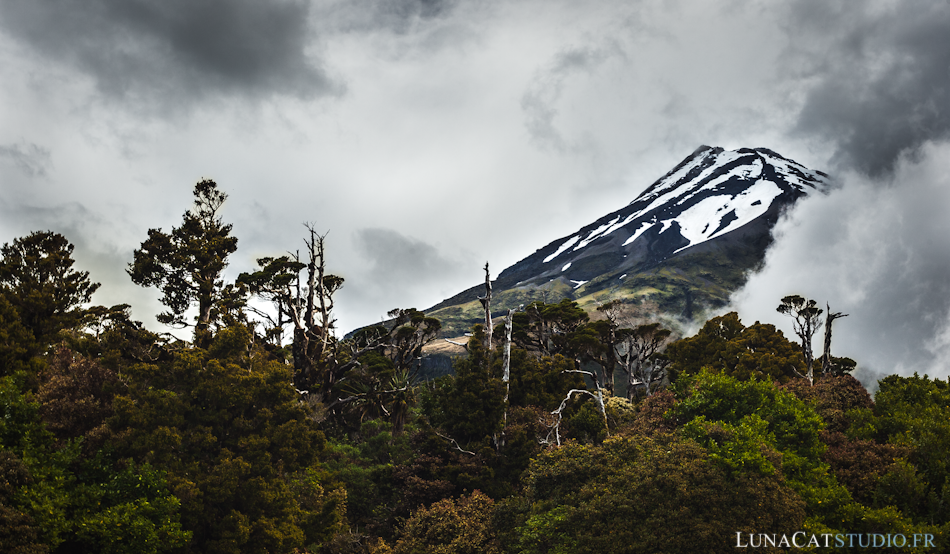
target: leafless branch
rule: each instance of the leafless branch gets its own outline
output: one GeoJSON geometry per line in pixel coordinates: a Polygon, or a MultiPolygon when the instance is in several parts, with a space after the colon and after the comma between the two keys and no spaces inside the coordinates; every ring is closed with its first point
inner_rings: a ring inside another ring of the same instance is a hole
{"type": "MultiPolygon", "coordinates": [[[[560,438],[559,429],[562,419],[562,413],[569,401],[575,393],[586,394],[596,399],[597,397],[595,394],[585,389],[571,389],[556,410],[550,413],[555,416],[555,421],[547,435],[544,439],[539,439],[539,444],[549,444],[552,432],[555,436],[556,445],[560,446],[561,442],[560,438]]],[[[569,372],[590,373],[576,370],[566,371],[569,372]]]]}
{"type": "Polygon", "coordinates": [[[461,448],[456,440],[452,438],[442,434],[436,431],[436,435],[454,444],[456,448],[461,452],[467,454],[475,456],[476,454],[473,452],[465,450],[461,448]]]}

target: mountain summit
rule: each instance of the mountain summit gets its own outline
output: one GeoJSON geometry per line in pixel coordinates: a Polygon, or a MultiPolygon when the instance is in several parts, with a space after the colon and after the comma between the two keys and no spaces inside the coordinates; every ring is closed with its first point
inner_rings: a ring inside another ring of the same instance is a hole
{"type": "MultiPolygon", "coordinates": [[[[624,207],[566,236],[554,241],[500,273],[493,285],[496,307],[499,311],[535,300],[555,301],[568,296],[590,310],[598,303],[617,298],[645,297],[655,301],[663,311],[690,318],[697,307],[723,305],[732,291],[741,286],[748,271],[760,264],[771,241],[771,229],[784,209],[802,197],[828,188],[828,176],[764,148],[727,150],[703,145],[624,207]]],[[[476,286],[426,311],[453,327],[456,319],[463,326],[478,321],[476,297],[481,289],[476,286]]]]}

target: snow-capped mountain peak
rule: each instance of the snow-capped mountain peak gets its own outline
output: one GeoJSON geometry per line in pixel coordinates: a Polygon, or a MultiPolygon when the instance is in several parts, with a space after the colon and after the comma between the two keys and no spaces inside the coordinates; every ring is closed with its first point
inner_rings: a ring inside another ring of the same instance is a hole
{"type": "Polygon", "coordinates": [[[770,150],[762,148],[729,151],[704,145],[670,172],[652,185],[624,209],[612,215],[610,220],[592,229],[584,228],[580,234],[569,237],[544,259],[547,264],[568,250],[577,252],[596,240],[624,228],[628,235],[621,246],[626,247],[655,228],[660,235],[675,226],[686,242],[671,253],[676,253],[737,229],[766,214],[777,199],[787,200],[828,187],[827,176],[823,173],[811,170],[770,150]]]}
{"type": "MultiPolygon", "coordinates": [[[[532,298],[533,290],[555,291],[583,302],[601,302],[604,298],[651,297],[665,309],[680,310],[690,318],[693,304],[724,304],[730,292],[743,283],[746,273],[760,263],[771,240],[771,229],[783,211],[802,197],[830,188],[828,176],[764,148],[728,150],[703,145],[636,197],[632,202],[571,234],[554,241],[500,273],[495,283],[496,291],[509,290],[513,302],[532,298]]],[[[470,301],[471,291],[465,291],[433,308],[439,309],[470,301]]]]}
{"type": "Polygon", "coordinates": [[[653,264],[744,228],[754,222],[764,222],[769,229],[784,207],[813,192],[826,190],[829,185],[828,176],[764,148],[729,150],[703,145],[623,208],[598,220],[573,234],[553,242],[503,272],[499,278],[521,274],[528,278],[562,276],[569,280],[582,281],[594,276],[585,259],[597,257],[598,274],[603,269],[604,255],[623,256],[618,262],[624,268],[653,264]]]}

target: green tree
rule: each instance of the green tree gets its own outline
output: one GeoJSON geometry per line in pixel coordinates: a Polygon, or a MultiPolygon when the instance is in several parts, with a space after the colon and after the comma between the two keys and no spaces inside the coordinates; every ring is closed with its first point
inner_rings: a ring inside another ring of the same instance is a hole
{"type": "Polygon", "coordinates": [[[390,540],[395,519],[396,505],[399,499],[400,491],[393,478],[394,469],[411,462],[413,452],[409,441],[410,435],[405,433],[397,437],[390,430],[390,426],[380,419],[372,419],[363,423],[356,433],[345,439],[331,439],[326,465],[336,478],[343,482],[347,492],[346,512],[348,523],[390,540]]]}
{"type": "Polygon", "coordinates": [[[441,323],[438,319],[426,316],[426,314],[414,308],[403,309],[397,308],[387,313],[392,320],[392,328],[382,342],[384,351],[390,358],[397,371],[413,371],[418,365],[418,361],[422,355],[422,348],[428,343],[437,338],[441,329],[441,323]]]}
{"type": "Polygon", "coordinates": [[[0,377],[13,374],[17,371],[27,367],[27,361],[31,354],[40,351],[39,345],[34,339],[32,332],[22,324],[16,309],[4,294],[0,294],[0,377]]]}
{"type": "Polygon", "coordinates": [[[534,302],[514,314],[513,321],[512,341],[522,349],[542,355],[552,356],[559,353],[573,360],[576,356],[575,349],[570,347],[573,336],[589,319],[585,311],[575,302],[569,299],[564,299],[556,304],[547,304],[543,302],[534,302]]]}
{"type": "Polygon", "coordinates": [[[134,260],[126,270],[135,284],[148,287],[156,287],[163,293],[162,302],[170,309],[157,317],[160,322],[171,325],[186,326],[184,315],[188,308],[197,303],[198,309],[194,334],[196,345],[207,347],[211,341],[210,325],[223,306],[231,300],[220,276],[227,265],[227,257],[237,250],[237,238],[230,236],[232,225],[223,223],[219,213],[227,196],[212,180],[202,180],[196,184],[193,192],[195,206],[184,214],[182,226],[171,229],[171,233],[165,233],[158,229],[149,229],[148,238],[134,253],[134,260]]]}
{"type": "Polygon", "coordinates": [[[669,345],[663,354],[671,361],[670,371],[674,376],[698,374],[704,367],[723,372],[740,380],[754,378],[785,382],[806,370],[798,345],[789,341],[782,332],[770,324],[755,323],[747,328],[742,324],[736,312],[731,312],[709,320],[695,336],[679,340],[669,345]]]}
{"type": "MultiPolygon", "coordinates": [[[[617,333],[620,327],[608,318],[591,321],[583,325],[573,333],[570,342],[570,350],[578,355],[582,362],[591,362],[600,368],[600,381],[608,394],[613,395],[615,391],[615,374],[619,364],[618,353],[618,340],[617,333]]],[[[604,306],[597,308],[601,310],[604,306]]]]}
{"type": "Polygon", "coordinates": [[[394,549],[395,554],[415,554],[420,553],[443,554],[499,554],[500,550],[490,526],[494,503],[491,498],[476,490],[470,495],[461,497],[457,501],[443,500],[427,508],[422,508],[413,513],[402,529],[394,549]]]}
{"type": "MultiPolygon", "coordinates": [[[[36,340],[36,344],[20,338],[22,346],[33,346],[31,355],[39,354],[36,348],[44,348],[56,341],[56,337],[61,330],[75,328],[80,324],[85,313],[81,306],[90,301],[93,293],[99,288],[99,284],[90,282],[88,272],[74,271],[72,254],[75,247],[62,235],[49,231],[31,233],[26,237],[16,239],[0,248],[0,294],[15,311],[22,324],[36,340]]],[[[5,320],[13,316],[9,308],[2,308],[1,318],[5,320]]],[[[18,332],[14,329],[6,332],[18,332]]]]}
{"type": "Polygon", "coordinates": [[[337,388],[340,397],[332,403],[342,407],[339,419],[343,421],[354,430],[369,419],[386,418],[392,425],[393,432],[397,435],[401,434],[410,417],[410,410],[416,404],[415,377],[408,369],[396,369],[391,359],[377,351],[373,350],[360,355],[359,362],[344,377],[337,388]],[[354,425],[353,420],[358,420],[354,425]]]}
{"type": "Polygon", "coordinates": [[[560,355],[537,357],[520,348],[512,348],[510,369],[511,379],[509,397],[509,405],[523,407],[534,406],[549,412],[557,408],[565,393],[572,388],[580,388],[584,386],[583,380],[577,373],[567,373],[575,368],[573,361],[560,355]]]}
{"type": "Polygon", "coordinates": [[[809,481],[812,473],[818,470],[821,454],[825,448],[820,439],[820,434],[824,427],[821,417],[809,406],[790,393],[777,388],[773,383],[752,380],[740,381],[727,375],[705,371],[681,384],[680,398],[675,407],[675,414],[679,421],[687,423],[698,417],[702,417],[709,421],[740,425],[749,417],[763,420],[767,423],[766,432],[770,435],[769,445],[783,454],[785,473],[790,480],[801,482],[809,481]]]}
{"type": "Polygon", "coordinates": [[[946,455],[950,450],[950,380],[933,379],[915,374],[909,377],[890,375],[879,381],[872,414],[851,412],[859,422],[849,431],[860,439],[872,439],[880,443],[889,443],[909,450],[906,460],[912,465],[887,478],[889,491],[883,495],[895,499],[905,494],[909,497],[924,496],[911,513],[927,522],[942,523],[950,522],[950,461],[946,455]],[[920,480],[925,488],[918,492],[910,492],[919,487],[911,482],[920,480]],[[899,490],[907,491],[898,495],[899,490]]]}
{"type": "MultiPolygon", "coordinates": [[[[806,518],[801,530],[812,533],[846,533],[861,532],[910,534],[935,531],[928,523],[915,521],[892,505],[875,501],[875,506],[867,506],[855,501],[850,491],[837,480],[834,468],[828,462],[846,461],[839,451],[826,457],[827,446],[822,435],[824,423],[813,407],[771,383],[752,380],[739,381],[726,375],[704,372],[678,384],[680,398],[672,410],[687,434],[706,427],[707,422],[717,424],[725,429],[747,428],[754,431],[759,443],[780,453],[782,470],[788,484],[805,502],[806,518]]],[[[708,433],[718,446],[714,447],[700,439],[716,455],[739,453],[753,465],[759,463],[749,449],[741,445],[731,445],[713,433],[708,433]]],[[[869,450],[868,457],[876,453],[869,450]]]]}
{"type": "Polygon", "coordinates": [[[454,366],[455,375],[442,380],[423,398],[423,410],[431,423],[460,444],[471,448],[488,447],[490,439],[503,429],[505,388],[499,376],[494,373],[488,363],[489,351],[483,347],[485,337],[484,328],[476,324],[468,344],[469,355],[456,361],[454,366]]]}
{"type": "Polygon", "coordinates": [[[31,485],[33,481],[29,471],[21,460],[8,451],[0,451],[0,551],[13,554],[48,554],[48,546],[40,541],[41,530],[31,516],[14,506],[14,497],[18,489],[31,485]]]}
{"type": "MultiPolygon", "coordinates": [[[[587,359],[595,363],[603,369],[603,381],[607,390],[612,396],[615,392],[615,376],[618,372],[625,376],[626,397],[632,400],[641,387],[648,397],[652,394],[652,384],[663,382],[667,376],[668,358],[659,354],[672,339],[673,332],[662,327],[655,319],[651,304],[630,302],[626,300],[614,300],[601,305],[596,309],[605,317],[585,324],[576,334],[578,338],[588,335],[591,339],[584,350],[587,359]]],[[[574,343],[580,342],[575,338],[574,343]]]]}
{"type": "Polygon", "coordinates": [[[12,378],[0,378],[0,456],[6,469],[14,470],[14,483],[26,484],[0,495],[0,512],[12,512],[13,517],[6,520],[7,529],[0,528],[0,537],[10,532],[9,523],[18,524],[30,536],[29,528],[35,525],[37,541],[55,552],[89,551],[126,554],[137,553],[153,554],[184,547],[191,535],[182,529],[179,520],[179,500],[170,494],[162,472],[130,460],[113,460],[105,452],[84,460],[80,456],[80,444],[72,439],[59,446],[38,417],[43,406],[30,400],[17,389],[12,378]]]}
{"type": "Polygon", "coordinates": [[[778,455],[768,454],[779,467],[772,473],[747,470],[731,471],[727,464],[720,463],[695,441],[671,435],[660,435],[654,438],[639,436],[609,438],[601,447],[571,443],[545,452],[533,461],[525,476],[526,506],[508,516],[516,530],[514,535],[503,533],[516,544],[508,551],[530,553],[580,553],[584,552],[635,553],[733,552],[735,532],[780,532],[797,530],[804,518],[804,504],[783,480],[778,455]]]}
{"type": "Polygon", "coordinates": [[[627,400],[633,400],[638,387],[643,386],[646,397],[652,394],[651,387],[652,383],[661,381],[665,376],[665,368],[667,364],[667,357],[658,359],[657,355],[666,344],[672,334],[670,330],[662,328],[659,323],[653,323],[640,325],[632,329],[619,329],[616,333],[619,340],[616,346],[621,369],[627,377],[627,400]]]}
{"type": "Polygon", "coordinates": [[[87,332],[68,342],[69,346],[75,353],[91,359],[115,372],[120,372],[126,367],[139,363],[152,363],[160,360],[167,361],[171,358],[170,350],[181,345],[173,346],[169,342],[178,343],[177,339],[166,333],[160,334],[147,330],[142,323],[131,318],[131,307],[127,304],[120,304],[108,308],[101,306],[94,306],[87,310],[85,325],[87,332]]]}
{"type": "Polygon", "coordinates": [[[271,359],[251,343],[252,333],[243,325],[221,328],[207,350],[198,348],[179,350],[169,362],[131,365],[124,373],[131,387],[114,399],[112,425],[116,432],[116,449],[125,455],[168,471],[168,484],[182,503],[182,525],[194,534],[192,551],[223,553],[289,552],[307,545],[325,543],[340,528],[345,510],[345,494],[328,481],[319,459],[325,444],[323,433],[316,428],[316,416],[293,390],[290,367],[271,359]]]}

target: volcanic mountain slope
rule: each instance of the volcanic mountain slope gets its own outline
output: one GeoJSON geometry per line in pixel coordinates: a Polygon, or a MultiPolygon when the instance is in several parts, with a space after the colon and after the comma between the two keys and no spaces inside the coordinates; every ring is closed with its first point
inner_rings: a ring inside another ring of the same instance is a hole
{"type": "MultiPolygon", "coordinates": [[[[828,187],[828,175],[807,168],[766,148],[727,150],[703,145],[626,206],[601,218],[570,235],[554,241],[501,272],[493,284],[493,314],[504,314],[508,309],[537,300],[556,302],[565,297],[576,300],[590,312],[599,304],[617,298],[648,299],[657,303],[661,311],[690,319],[704,308],[723,306],[732,292],[742,285],[748,272],[761,264],[771,239],[771,230],[784,209],[802,197],[828,187]]],[[[446,335],[461,333],[484,317],[477,295],[483,294],[483,285],[477,285],[425,311],[442,320],[446,335]]]]}

